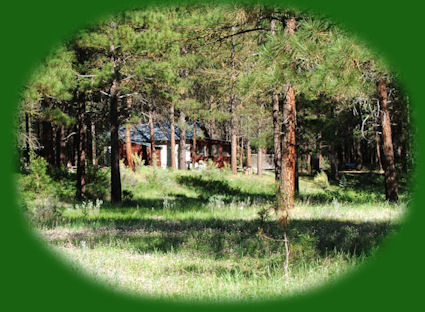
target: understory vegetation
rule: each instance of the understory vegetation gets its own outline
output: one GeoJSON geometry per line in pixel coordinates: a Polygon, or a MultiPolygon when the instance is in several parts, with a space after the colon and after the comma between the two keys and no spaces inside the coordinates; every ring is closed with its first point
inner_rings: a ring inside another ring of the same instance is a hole
{"type": "MultiPolygon", "coordinates": [[[[124,201],[120,206],[111,205],[107,197],[75,203],[63,193],[56,193],[54,198],[40,191],[36,197],[24,196],[30,192],[34,195],[41,180],[44,188],[60,189],[53,176],[48,174],[42,160],[34,160],[33,171],[19,176],[23,207],[37,229],[56,251],[70,260],[73,270],[89,275],[102,282],[135,294],[166,298],[194,300],[258,300],[290,295],[333,280],[369,258],[384,239],[399,228],[400,218],[406,208],[408,199],[405,191],[402,187],[399,204],[388,203],[382,191],[382,175],[370,172],[344,174],[344,184],[323,183],[325,172],[318,177],[301,176],[299,193],[296,198],[295,209],[291,210],[288,234],[290,250],[288,275],[284,272],[285,250],[282,231],[276,221],[277,217],[274,210],[276,183],[272,172],[266,172],[260,177],[256,175],[232,174],[230,170],[209,169],[185,171],[177,171],[141,166],[134,172],[121,166],[124,201]]],[[[107,177],[104,185],[97,183],[98,188],[108,188],[107,177]]],[[[68,179],[62,177],[61,184],[68,179]]]]}

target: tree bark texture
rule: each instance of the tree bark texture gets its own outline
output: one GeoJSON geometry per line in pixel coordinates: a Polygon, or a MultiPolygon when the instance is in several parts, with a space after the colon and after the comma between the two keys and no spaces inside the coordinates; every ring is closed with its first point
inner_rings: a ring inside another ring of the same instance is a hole
{"type": "MultiPolygon", "coordinates": [[[[131,124],[127,123],[126,126],[125,133],[126,151],[126,155],[128,167],[129,167],[134,173],[135,169],[133,158],[132,148],[131,135],[131,124]]],[[[131,97],[127,97],[127,107],[130,112],[132,102],[132,98],[131,97]]]]}
{"type": "Polygon", "coordinates": [[[154,161],[155,156],[154,156],[156,151],[155,148],[155,137],[154,132],[153,113],[153,105],[151,101],[149,101],[148,108],[149,109],[148,114],[148,121],[150,132],[150,133],[151,153],[149,159],[149,165],[154,165],[153,161],[154,161]]]}
{"type": "Polygon", "coordinates": [[[30,163],[30,138],[31,134],[30,125],[30,118],[29,113],[25,113],[25,135],[26,133],[25,143],[26,147],[24,156],[27,164],[28,166],[30,163]]]}
{"type": "Polygon", "coordinates": [[[288,86],[285,103],[283,109],[283,119],[285,122],[283,123],[282,148],[283,153],[282,158],[282,171],[278,195],[278,208],[281,213],[282,211],[282,225],[286,227],[286,223],[288,215],[288,210],[294,208],[295,178],[296,156],[296,137],[295,133],[296,117],[296,111],[295,92],[292,86],[288,86]]]}
{"type": "Polygon", "coordinates": [[[296,153],[295,170],[295,183],[294,190],[295,194],[298,194],[299,192],[299,158],[297,157],[297,153],[296,153]]]}
{"type": "Polygon", "coordinates": [[[110,116],[111,138],[111,202],[117,204],[122,203],[122,192],[120,176],[119,151],[119,130],[120,122],[119,124],[118,101],[118,83],[117,78],[119,75],[118,70],[116,64],[115,51],[115,47],[113,43],[110,47],[111,55],[111,60],[113,64],[112,72],[114,76],[110,89],[109,95],[110,107],[110,116]]]}
{"type": "MultiPolygon", "coordinates": [[[[278,191],[277,202],[277,207],[281,215],[280,222],[283,229],[286,229],[288,218],[288,211],[294,207],[295,181],[296,153],[296,106],[295,91],[292,85],[288,83],[283,110],[283,126],[281,139],[282,145],[282,166],[281,177],[278,191]]],[[[290,35],[294,34],[296,26],[295,22],[295,18],[291,17],[287,22],[285,29],[285,33],[290,35]]]]}
{"type": "Polygon", "coordinates": [[[121,203],[122,199],[122,193],[120,177],[119,156],[119,130],[118,107],[118,97],[116,91],[116,81],[113,81],[110,94],[110,114],[111,136],[111,203],[121,203]]]}
{"type": "MultiPolygon", "coordinates": [[[[232,92],[234,92],[234,86],[236,78],[235,67],[235,40],[233,35],[231,41],[231,56],[232,78],[231,76],[232,89],[230,97],[230,101],[231,123],[231,169],[233,174],[237,174],[237,144],[236,121],[236,95],[232,92]]],[[[232,32],[235,32],[235,27],[232,25],[232,32]]]]}
{"type": "Polygon", "coordinates": [[[338,157],[337,157],[335,149],[333,145],[331,145],[331,150],[329,155],[331,174],[331,179],[337,181],[335,180],[339,180],[339,176],[338,161],[338,157]]]}
{"type": "Polygon", "coordinates": [[[57,167],[59,167],[62,165],[66,165],[66,158],[65,153],[66,145],[64,139],[65,132],[65,128],[62,124],[60,127],[59,125],[56,134],[56,159],[57,167]]]}
{"type": "Polygon", "coordinates": [[[262,169],[263,161],[262,163],[263,153],[263,149],[262,147],[258,147],[257,156],[257,174],[258,176],[262,176],[262,169]]]}
{"type": "Polygon", "coordinates": [[[250,171],[252,167],[252,158],[251,145],[251,141],[248,139],[246,143],[247,155],[247,166],[250,171]]]}
{"type": "MultiPolygon", "coordinates": [[[[272,95],[272,106],[273,128],[274,150],[274,155],[275,177],[276,182],[280,179],[281,171],[281,160],[282,156],[281,147],[281,134],[280,136],[281,128],[279,114],[280,114],[279,99],[279,95],[276,89],[274,89],[272,95]]],[[[272,19],[270,24],[271,28],[272,35],[276,35],[276,20],[272,19]]]]}
{"type": "Polygon", "coordinates": [[[240,139],[240,162],[239,160],[240,164],[242,170],[244,167],[244,161],[243,163],[244,157],[244,141],[242,136],[240,139]]]}
{"type": "Polygon", "coordinates": [[[93,120],[91,120],[91,142],[92,148],[91,146],[92,158],[92,165],[95,166],[97,165],[97,161],[96,144],[96,131],[95,124],[93,120]]]}
{"type": "Polygon", "coordinates": [[[86,155],[85,151],[86,145],[86,134],[85,111],[85,99],[83,94],[79,98],[80,104],[78,118],[78,131],[77,135],[78,135],[77,139],[78,143],[77,162],[77,179],[76,198],[80,201],[86,199],[86,155]]]}
{"type": "Polygon", "coordinates": [[[394,152],[392,138],[391,125],[390,116],[388,108],[388,97],[386,88],[387,88],[386,84],[384,80],[380,80],[378,84],[378,91],[381,107],[381,121],[382,131],[383,159],[384,171],[385,177],[384,179],[386,195],[386,199],[391,202],[398,202],[398,188],[397,183],[396,170],[394,160],[394,152]]]}
{"type": "Polygon", "coordinates": [[[377,162],[379,166],[379,170],[382,171],[383,171],[383,166],[381,156],[381,136],[378,132],[376,135],[376,152],[377,162]]]}
{"type": "Polygon", "coordinates": [[[177,169],[176,160],[176,153],[175,148],[176,144],[175,139],[175,122],[174,120],[175,116],[174,107],[174,103],[171,103],[170,110],[170,131],[171,131],[170,135],[171,161],[171,167],[173,170],[177,169]]]}
{"type": "Polygon", "coordinates": [[[179,169],[181,170],[185,170],[187,169],[186,158],[186,130],[185,125],[186,121],[185,120],[185,114],[183,110],[180,110],[179,119],[180,136],[179,145],[179,169]]]}
{"type": "MultiPolygon", "coordinates": [[[[51,122],[47,120],[43,120],[42,123],[42,142],[44,149],[44,155],[50,167],[53,167],[55,164],[54,150],[53,139],[53,130],[51,122]]],[[[48,107],[48,105],[44,100],[42,103],[42,107],[48,107]]]]}
{"type": "Polygon", "coordinates": [[[196,138],[196,119],[193,123],[193,132],[192,149],[192,168],[195,168],[196,158],[196,143],[197,145],[196,138]]]}

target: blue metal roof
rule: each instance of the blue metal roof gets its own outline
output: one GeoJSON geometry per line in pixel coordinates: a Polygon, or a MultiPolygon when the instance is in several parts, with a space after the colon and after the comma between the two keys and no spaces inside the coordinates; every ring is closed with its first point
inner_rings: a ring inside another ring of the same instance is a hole
{"type": "MultiPolygon", "coordinates": [[[[130,131],[131,135],[131,139],[132,143],[142,145],[150,146],[150,140],[151,142],[149,124],[137,124],[132,127],[130,131]]],[[[171,137],[171,126],[168,122],[167,124],[154,124],[154,137],[155,141],[169,141],[171,137]]],[[[193,123],[187,123],[186,135],[185,136],[187,140],[193,140],[193,123]]],[[[204,132],[202,129],[202,124],[196,121],[196,132],[198,138],[204,138],[205,136],[204,132]]],[[[121,126],[119,130],[119,140],[125,140],[125,126],[121,126]]],[[[180,141],[180,128],[175,124],[175,137],[176,141],[180,141]]]]}

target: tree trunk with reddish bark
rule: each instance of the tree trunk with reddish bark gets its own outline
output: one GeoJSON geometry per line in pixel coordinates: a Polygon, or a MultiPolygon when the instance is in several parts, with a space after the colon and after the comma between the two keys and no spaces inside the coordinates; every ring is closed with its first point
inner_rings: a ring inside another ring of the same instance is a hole
{"type": "Polygon", "coordinates": [[[381,109],[382,142],[383,148],[383,167],[385,176],[384,180],[386,195],[386,199],[391,202],[398,202],[398,194],[397,177],[395,165],[394,160],[394,151],[393,147],[391,125],[390,116],[388,108],[388,97],[386,88],[387,88],[385,81],[383,79],[378,82],[378,93],[380,101],[381,109]]]}
{"type": "Polygon", "coordinates": [[[280,185],[278,193],[278,209],[282,212],[286,223],[287,212],[294,207],[295,181],[296,153],[296,137],[295,133],[296,117],[296,111],[295,92],[292,86],[288,85],[285,103],[283,109],[283,119],[286,122],[283,124],[282,149],[283,153],[282,158],[282,172],[280,181],[280,185]]]}
{"type": "MultiPolygon", "coordinates": [[[[283,119],[281,142],[282,156],[281,175],[278,192],[277,201],[277,210],[281,213],[280,222],[284,230],[286,226],[288,218],[288,211],[294,207],[295,181],[296,155],[296,106],[295,91],[292,85],[288,83],[287,87],[285,100],[283,108],[283,112],[282,121],[283,119]]],[[[291,17],[287,22],[284,32],[290,35],[294,34],[296,26],[295,18],[291,17]]]]}
{"type": "MultiPolygon", "coordinates": [[[[131,134],[131,124],[127,123],[126,125],[125,134],[126,149],[126,153],[127,163],[129,167],[133,172],[135,171],[135,167],[134,165],[132,149],[131,134]]],[[[129,110],[131,109],[132,99],[131,97],[127,97],[127,107],[129,110]]]]}

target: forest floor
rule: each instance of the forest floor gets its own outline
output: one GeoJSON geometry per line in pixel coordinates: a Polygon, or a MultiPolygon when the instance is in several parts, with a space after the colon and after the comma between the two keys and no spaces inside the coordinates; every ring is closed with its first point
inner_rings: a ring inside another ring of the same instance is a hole
{"type": "Polygon", "coordinates": [[[295,294],[331,282],[373,256],[380,243],[391,233],[397,231],[407,206],[407,193],[403,191],[399,204],[389,204],[384,199],[381,175],[374,173],[354,174],[346,173],[342,184],[330,185],[306,176],[300,177],[300,191],[296,198],[295,209],[291,212],[288,236],[290,243],[289,274],[284,272],[285,252],[282,230],[278,226],[273,208],[276,188],[272,174],[267,173],[261,177],[254,175],[233,174],[215,169],[200,171],[176,171],[141,167],[134,173],[125,168],[122,169],[122,181],[125,197],[124,203],[119,207],[113,207],[108,204],[87,203],[80,205],[63,204],[60,217],[54,224],[38,224],[38,230],[54,251],[65,257],[75,271],[89,276],[99,282],[128,293],[172,299],[221,301],[230,300],[268,299],[295,294]]]}

